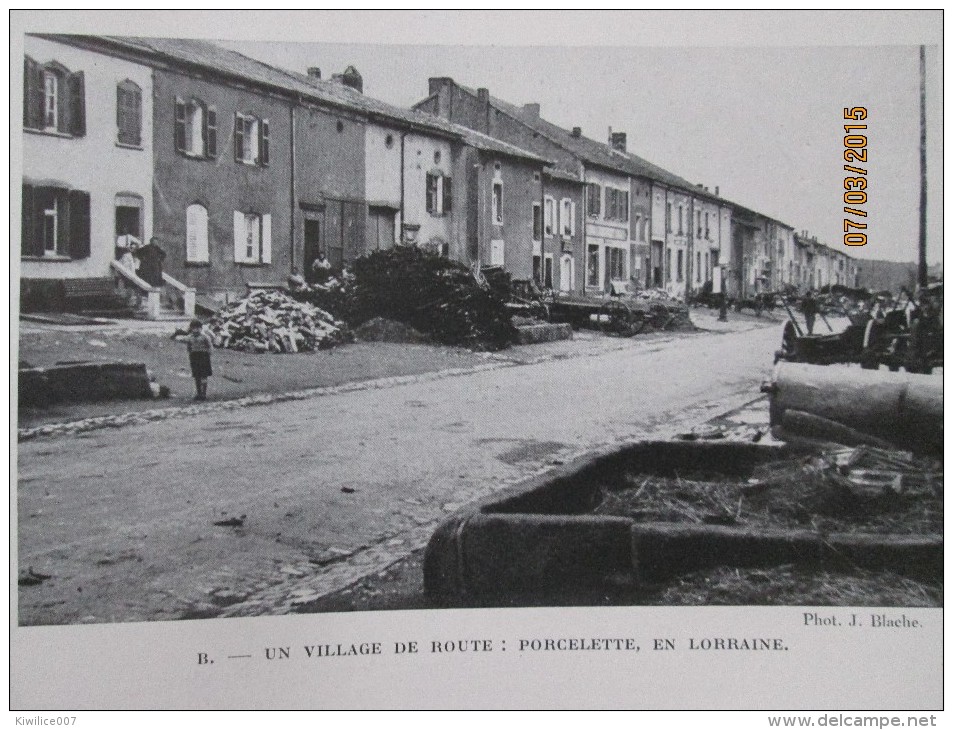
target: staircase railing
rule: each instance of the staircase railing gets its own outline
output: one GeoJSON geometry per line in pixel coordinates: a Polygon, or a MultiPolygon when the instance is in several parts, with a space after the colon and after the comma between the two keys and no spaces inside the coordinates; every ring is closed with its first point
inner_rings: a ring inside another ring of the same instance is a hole
{"type": "Polygon", "coordinates": [[[191,318],[195,316],[196,302],[196,290],[177,280],[165,272],[162,275],[165,282],[180,293],[182,298],[184,315],[191,318]]]}
{"type": "Polygon", "coordinates": [[[146,315],[148,319],[158,319],[160,311],[160,298],[161,292],[159,288],[153,286],[139,277],[132,271],[124,266],[119,262],[114,260],[110,262],[111,269],[115,272],[125,281],[147,296],[146,307],[146,315]]]}

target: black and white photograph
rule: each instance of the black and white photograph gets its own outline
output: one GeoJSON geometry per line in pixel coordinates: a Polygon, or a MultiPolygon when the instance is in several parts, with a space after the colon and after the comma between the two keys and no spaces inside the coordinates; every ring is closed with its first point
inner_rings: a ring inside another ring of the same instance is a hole
{"type": "Polygon", "coordinates": [[[943,473],[942,11],[776,12],[282,11],[14,12],[11,40],[11,349],[16,359],[11,507],[11,705],[27,709],[461,708],[806,709],[828,706],[922,712],[942,709],[943,473]],[[548,672],[590,675],[571,691],[532,682],[548,672]],[[64,651],[67,668],[46,686],[29,680],[64,651]],[[836,681],[791,683],[812,665],[836,681]],[[154,661],[155,687],[132,680],[154,661]],[[104,673],[73,682],[87,660],[104,673]],[[656,691],[621,692],[650,676],[656,691]],[[755,693],[727,680],[764,683],[755,693]]]}

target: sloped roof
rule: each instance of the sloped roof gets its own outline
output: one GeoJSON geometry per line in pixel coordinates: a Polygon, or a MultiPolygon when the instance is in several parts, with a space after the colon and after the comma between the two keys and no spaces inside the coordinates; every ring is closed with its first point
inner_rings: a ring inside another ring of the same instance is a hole
{"type": "MultiPolygon", "coordinates": [[[[666,170],[632,153],[625,153],[612,149],[606,144],[581,135],[577,137],[567,130],[538,116],[525,114],[523,108],[510,103],[491,95],[488,102],[496,108],[519,121],[589,164],[635,176],[645,177],[717,201],[729,202],[666,170]]],[[[473,96],[477,96],[477,92],[470,88],[453,82],[460,88],[473,96]]]]}
{"type": "Polygon", "coordinates": [[[241,81],[253,82],[276,92],[362,113],[370,117],[439,136],[462,140],[475,148],[513,157],[531,160],[542,164],[548,161],[534,153],[422,112],[395,106],[366,95],[339,82],[320,79],[271,65],[211,42],[197,39],[105,36],[69,36],[58,35],[49,37],[66,42],[103,42],[109,46],[141,54],[168,62],[179,62],[213,71],[226,77],[241,81]]]}

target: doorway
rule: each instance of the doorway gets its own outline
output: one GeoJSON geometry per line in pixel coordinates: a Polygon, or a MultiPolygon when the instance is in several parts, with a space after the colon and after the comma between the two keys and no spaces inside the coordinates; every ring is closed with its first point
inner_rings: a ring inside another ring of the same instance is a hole
{"type": "Polygon", "coordinates": [[[560,291],[565,292],[569,292],[573,290],[574,268],[573,257],[569,254],[564,254],[560,260],[560,291]]]}
{"type": "Polygon", "coordinates": [[[322,250],[321,244],[322,222],[319,214],[315,213],[307,213],[304,219],[304,274],[306,281],[310,284],[315,283],[315,276],[312,269],[314,262],[318,257],[322,250]]]}
{"type": "Polygon", "coordinates": [[[395,244],[395,217],[396,213],[394,209],[387,207],[369,206],[367,238],[367,252],[391,249],[395,244]]]}

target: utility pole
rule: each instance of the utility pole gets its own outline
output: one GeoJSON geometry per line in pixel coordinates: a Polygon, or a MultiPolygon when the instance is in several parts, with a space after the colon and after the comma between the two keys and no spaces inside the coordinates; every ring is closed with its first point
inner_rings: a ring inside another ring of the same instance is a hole
{"type": "Polygon", "coordinates": [[[927,202],[926,155],[926,112],[925,108],[926,98],[925,69],[925,46],[921,45],[919,50],[920,68],[920,190],[919,213],[919,258],[918,283],[920,287],[926,287],[928,280],[926,245],[926,206],[927,202]]]}

